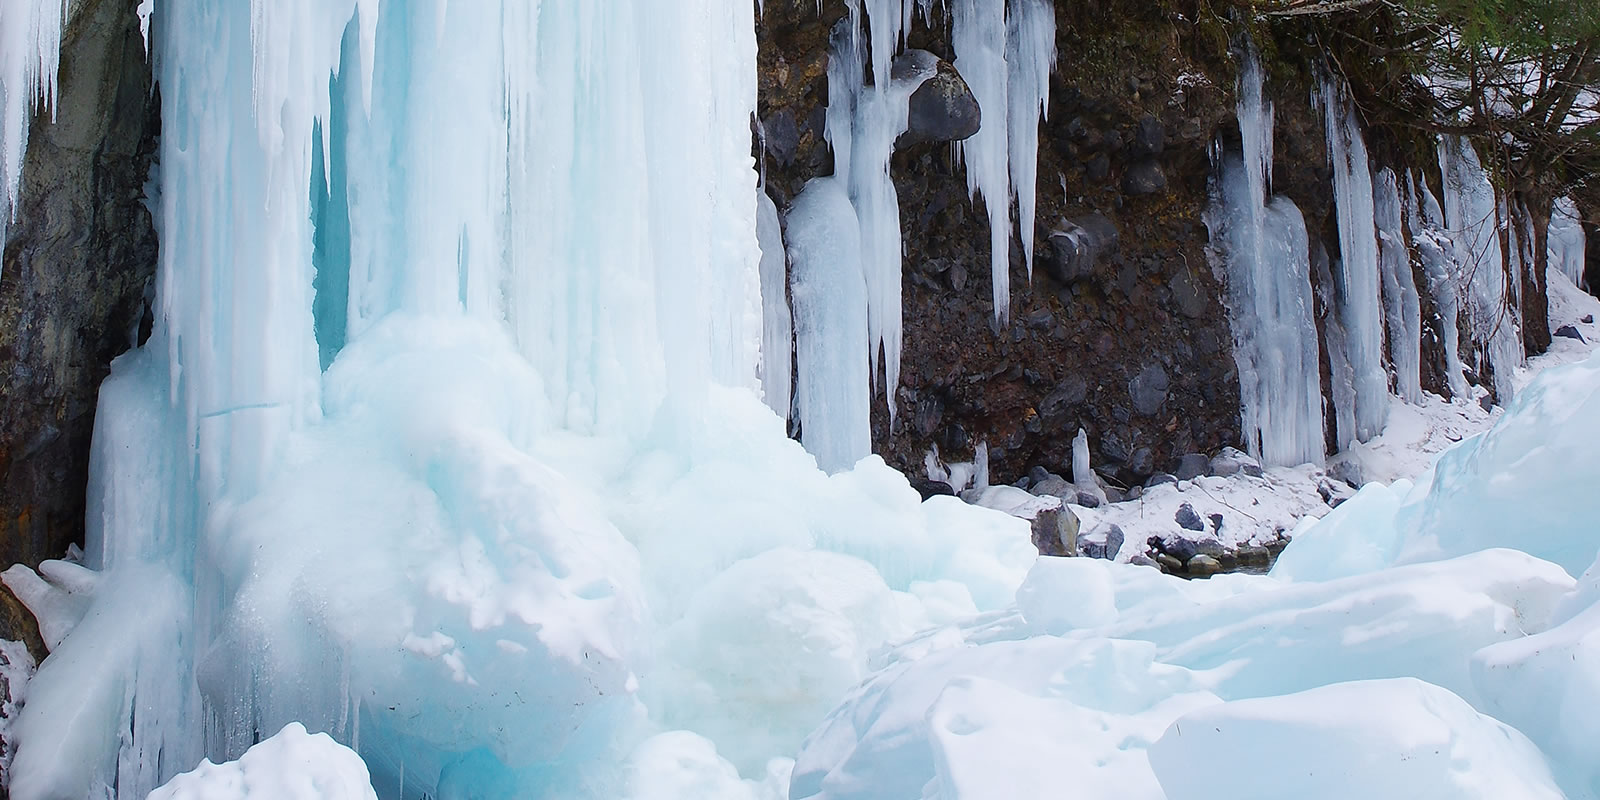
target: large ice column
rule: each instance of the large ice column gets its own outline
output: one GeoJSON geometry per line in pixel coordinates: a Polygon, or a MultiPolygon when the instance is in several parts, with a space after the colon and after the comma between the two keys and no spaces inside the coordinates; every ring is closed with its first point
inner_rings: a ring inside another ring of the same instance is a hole
{"type": "Polygon", "coordinates": [[[793,269],[791,291],[793,300],[797,374],[796,405],[800,420],[802,441],[823,469],[832,472],[847,469],[871,452],[869,405],[868,359],[859,344],[866,339],[867,317],[866,288],[860,265],[862,249],[860,225],[846,189],[836,177],[814,178],[795,199],[788,215],[788,250],[793,269]]]}
{"type": "Polygon", "coordinates": [[[1358,118],[1345,86],[1334,78],[1326,78],[1320,91],[1332,170],[1340,240],[1340,259],[1336,271],[1337,307],[1347,338],[1347,356],[1354,374],[1354,429],[1337,431],[1339,447],[1371,439],[1383,430],[1389,410],[1389,384],[1383,361],[1384,327],[1377,231],[1375,225],[1374,196],[1369,158],[1358,118]]]}
{"type": "Polygon", "coordinates": [[[1576,286],[1582,288],[1584,284],[1586,242],[1580,216],[1575,203],[1570,197],[1562,197],[1553,202],[1548,231],[1549,266],[1565,275],[1576,286]]]}
{"type": "Polygon", "coordinates": [[[1410,251],[1406,240],[1398,178],[1392,170],[1384,168],[1377,174],[1374,184],[1374,209],[1380,249],[1379,253],[1383,284],[1382,291],[1387,327],[1390,358],[1394,369],[1397,394],[1408,402],[1419,403],[1423,400],[1420,379],[1421,333],[1420,301],[1410,263],[1410,251]]]}
{"type": "Polygon", "coordinates": [[[1273,139],[1273,107],[1263,94],[1262,73],[1257,55],[1251,50],[1246,52],[1240,75],[1238,115],[1243,145],[1241,154],[1226,153],[1221,158],[1217,197],[1206,218],[1226,271],[1234,356],[1240,372],[1242,419],[1246,442],[1251,453],[1269,464],[1294,465],[1322,460],[1324,453],[1318,341],[1310,276],[1308,237],[1301,212],[1286,197],[1268,201],[1273,139]]]}
{"type": "Polygon", "coordinates": [[[1508,285],[1507,261],[1500,242],[1502,213],[1497,194],[1470,141],[1457,137],[1445,137],[1440,152],[1444,189],[1444,213],[1453,243],[1454,258],[1469,296],[1466,309],[1472,338],[1494,374],[1493,388],[1500,403],[1508,402],[1514,392],[1513,374],[1525,359],[1520,326],[1520,312],[1513,300],[1515,288],[1508,285]]]}
{"type": "Polygon", "coordinates": [[[7,226],[15,216],[30,121],[41,101],[48,107],[55,98],[60,44],[67,7],[66,0],[9,0],[0,10],[0,180],[5,184],[0,196],[0,244],[4,244],[7,226]]]}
{"type": "MultiPolygon", "coordinates": [[[[652,38],[671,45],[639,47],[640,95],[626,99],[639,103],[647,123],[643,129],[650,184],[662,190],[650,192],[650,241],[656,265],[658,322],[674,404],[702,407],[700,395],[712,381],[729,386],[758,387],[756,368],[762,339],[760,253],[756,239],[756,205],[750,201],[756,188],[749,128],[756,101],[754,4],[709,0],[633,0],[637,38],[652,38]],[[705,108],[685,105],[684,96],[713,99],[705,108]]],[[[612,172],[603,176],[609,186],[623,186],[624,176],[612,172]]]]}
{"type": "Polygon", "coordinates": [[[1453,241],[1447,233],[1442,209],[1438,201],[1421,176],[1414,173],[1408,178],[1406,190],[1407,214],[1413,241],[1427,280],[1427,290],[1436,307],[1436,321],[1445,359],[1446,382],[1453,399],[1470,398],[1470,390],[1466,381],[1459,352],[1460,280],[1456,272],[1453,241]]]}
{"type": "Polygon", "coordinates": [[[761,378],[764,397],[768,405],[783,418],[789,419],[792,409],[791,397],[793,373],[793,328],[788,296],[787,257],[783,242],[782,226],[776,206],[764,191],[758,191],[757,232],[761,252],[760,271],[763,330],[761,354],[761,378]]]}
{"type": "MultiPolygon", "coordinates": [[[[995,0],[955,0],[950,4],[953,28],[952,41],[956,65],[978,101],[984,123],[976,135],[957,145],[966,166],[969,192],[983,198],[989,214],[993,300],[996,321],[1003,325],[1009,318],[1009,257],[1012,232],[1011,203],[1015,194],[1026,224],[1030,224],[1035,204],[1038,119],[1048,101],[1048,77],[1055,63],[1053,4],[1032,0],[995,0]]],[[[1024,243],[1032,240],[1033,232],[1030,226],[1021,232],[1024,243]]]]}

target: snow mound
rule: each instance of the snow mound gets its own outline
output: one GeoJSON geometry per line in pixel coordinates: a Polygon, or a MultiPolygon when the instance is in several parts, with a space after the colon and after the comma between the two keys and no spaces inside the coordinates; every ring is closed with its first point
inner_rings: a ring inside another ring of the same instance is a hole
{"type": "Polygon", "coordinates": [[[325,733],[309,734],[302,724],[289,723],[277,734],[252,747],[237,760],[218,765],[205,760],[195,770],[179,775],[149,795],[149,800],[376,800],[377,796],[370,783],[367,767],[355,752],[337,743],[325,733]]]}
{"type": "Polygon", "coordinates": [[[1302,524],[1273,573],[1186,582],[1147,568],[1089,559],[1040,559],[1017,593],[1015,606],[907,640],[811,734],[796,760],[792,799],[841,800],[905,796],[932,799],[1051,796],[1069,779],[1076,797],[1187,800],[1284,797],[1458,798],[1600,798],[1592,744],[1600,733],[1591,712],[1600,702],[1600,544],[1577,480],[1600,469],[1583,450],[1600,415],[1600,356],[1583,364],[1550,370],[1535,380],[1488,433],[1447,453],[1418,486],[1372,484],[1323,520],[1302,524]]]}
{"type": "Polygon", "coordinates": [[[1368,800],[1498,800],[1502,798],[1563,798],[1538,750],[1519,731],[1479,713],[1453,693],[1421,681],[1406,678],[1334,684],[1291,695],[1239,701],[1195,710],[1177,720],[1150,749],[1150,760],[1169,800],[1267,800],[1275,798],[1364,798],[1368,800]],[[1248,765],[1240,769],[1218,768],[1237,761],[1248,753],[1248,765]]]}

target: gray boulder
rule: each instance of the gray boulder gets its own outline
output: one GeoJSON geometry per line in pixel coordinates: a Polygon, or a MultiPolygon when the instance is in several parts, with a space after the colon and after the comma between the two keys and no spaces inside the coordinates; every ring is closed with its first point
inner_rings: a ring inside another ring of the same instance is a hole
{"type": "Polygon", "coordinates": [[[981,126],[982,119],[981,108],[966,82],[954,66],[944,60],[938,60],[935,74],[920,86],[910,97],[908,113],[908,128],[896,143],[897,147],[933,142],[951,142],[964,140],[977,133],[981,126]]]}
{"type": "Polygon", "coordinates": [[[1148,364],[1129,382],[1129,390],[1135,410],[1143,416],[1151,416],[1158,413],[1167,398],[1170,384],[1166,371],[1158,364],[1148,364]]]}
{"type": "Polygon", "coordinates": [[[1242,472],[1248,475],[1259,477],[1264,474],[1259,462],[1247,454],[1233,447],[1225,447],[1218,455],[1212,458],[1209,465],[1211,474],[1220,477],[1230,477],[1242,472]]]}
{"type": "Polygon", "coordinates": [[[1175,514],[1175,520],[1180,527],[1190,531],[1205,532],[1205,523],[1190,503],[1183,503],[1175,514]]]}
{"type": "Polygon", "coordinates": [[[1183,456],[1176,471],[1175,476],[1179,481],[1191,480],[1207,474],[1210,467],[1210,459],[1202,454],[1195,453],[1183,456]]]}
{"type": "Polygon", "coordinates": [[[1161,165],[1152,159],[1144,159],[1131,166],[1124,175],[1122,187],[1124,194],[1132,196],[1141,196],[1159,193],[1167,188],[1167,180],[1161,165]]]}
{"type": "Polygon", "coordinates": [[[1064,283],[1071,283],[1091,276],[1097,263],[1102,259],[1114,254],[1119,246],[1119,234],[1114,224],[1103,215],[1093,214],[1062,221],[1060,228],[1048,236],[1049,249],[1044,264],[1047,272],[1064,283]]]}

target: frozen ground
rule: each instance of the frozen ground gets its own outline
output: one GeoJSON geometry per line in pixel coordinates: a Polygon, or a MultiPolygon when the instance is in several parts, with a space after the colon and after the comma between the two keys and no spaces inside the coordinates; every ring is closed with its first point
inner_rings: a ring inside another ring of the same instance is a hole
{"type": "MultiPolygon", "coordinates": [[[[1392,396],[1387,425],[1379,436],[1330,459],[1330,466],[1267,467],[1259,477],[1241,472],[1225,478],[1209,476],[1146,488],[1139,498],[1096,508],[1070,504],[1082,523],[1080,537],[1102,542],[1113,524],[1123,533],[1124,543],[1117,557],[1124,562],[1146,553],[1150,537],[1214,541],[1230,551],[1273,543],[1285,533],[1292,533],[1304,516],[1322,517],[1361,484],[1414,480],[1428,471],[1441,452],[1490,428],[1503,412],[1502,407],[1483,408],[1484,390],[1474,387],[1475,399],[1449,401],[1426,391],[1419,405],[1392,396]],[[1187,530],[1175,521],[1183,505],[1193,508],[1205,530],[1187,530]],[[1222,525],[1217,527],[1214,514],[1221,517],[1222,525]]],[[[1586,359],[1600,342],[1600,300],[1574,287],[1564,275],[1550,271],[1550,323],[1552,332],[1571,326],[1585,341],[1556,335],[1548,352],[1532,359],[1515,373],[1514,383],[1519,391],[1545,369],[1586,359]]]]}
{"type": "Polygon", "coordinates": [[[1371,484],[1319,523],[1303,526],[1270,575],[1231,574],[1187,582],[1146,568],[1094,559],[1039,559],[1012,608],[920,635],[896,648],[875,675],[851,693],[807,743],[795,764],[792,799],[840,800],[890,797],[971,798],[1058,796],[1068,786],[1076,798],[1196,800],[1359,797],[1374,800],[1600,797],[1600,765],[1593,759],[1600,691],[1600,545],[1586,486],[1600,464],[1593,443],[1600,434],[1600,356],[1538,374],[1486,431],[1449,450],[1416,483],[1371,484]]]}

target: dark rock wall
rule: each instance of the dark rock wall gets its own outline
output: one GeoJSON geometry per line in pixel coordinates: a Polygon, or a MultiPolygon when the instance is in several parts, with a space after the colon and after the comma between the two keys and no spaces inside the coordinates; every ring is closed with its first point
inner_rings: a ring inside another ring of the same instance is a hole
{"type": "MultiPolygon", "coordinates": [[[[147,284],[155,273],[157,243],[143,195],[155,147],[158,113],[136,14],[137,0],[81,0],[64,37],[54,118],[47,110],[35,119],[25,160],[18,217],[8,230],[0,283],[0,480],[0,564],[29,563],[62,556],[70,543],[82,540],[89,447],[98,388],[113,358],[130,347],[140,330],[147,284]]],[[[32,623],[7,592],[0,592],[0,637],[18,639],[32,623]]]]}
{"type": "MultiPolygon", "coordinates": [[[[914,144],[896,151],[892,171],[900,197],[904,244],[904,361],[893,423],[881,387],[874,403],[874,446],[892,465],[920,474],[925,453],[936,447],[947,461],[970,459],[977,443],[987,442],[995,479],[1009,481],[1038,464],[1060,472],[1070,464],[1071,440],[1081,426],[1088,431],[1096,464],[1124,484],[1173,467],[1182,455],[1240,444],[1238,385],[1222,288],[1207,259],[1208,235],[1202,220],[1209,198],[1212,149],[1218,138],[1237,144],[1233,66],[1224,25],[1199,26],[1164,2],[1057,3],[1059,59],[1040,145],[1035,267],[1030,280],[1017,237],[1011,246],[1011,322],[1002,331],[994,328],[986,210],[982,201],[969,201],[963,169],[949,144],[914,144]],[[1117,242],[1094,258],[1059,261],[1051,234],[1109,222],[1117,242]]],[[[782,209],[807,180],[832,169],[822,130],[827,93],[826,52],[829,27],[845,14],[842,1],[769,0],[760,27],[760,104],[769,192],[782,209]]],[[[1279,69],[1273,76],[1279,126],[1275,188],[1301,205],[1313,237],[1337,243],[1320,113],[1311,107],[1309,70],[1279,69]]],[[[918,20],[908,44],[951,59],[948,20],[936,12],[931,25],[918,20]]]]}

